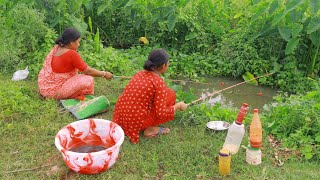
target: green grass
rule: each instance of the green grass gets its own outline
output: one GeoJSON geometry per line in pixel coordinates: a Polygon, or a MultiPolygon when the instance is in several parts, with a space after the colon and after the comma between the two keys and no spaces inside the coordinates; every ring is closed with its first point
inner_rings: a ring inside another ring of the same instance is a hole
{"type": "MultiPolygon", "coordinates": [[[[126,179],[222,179],[218,172],[218,152],[223,144],[226,133],[205,130],[205,123],[193,126],[176,123],[183,121],[183,111],[176,114],[179,121],[166,123],[165,126],[172,128],[170,134],[151,139],[141,138],[137,145],[132,144],[126,137],[120,151],[119,159],[113,167],[104,173],[93,175],[82,175],[73,173],[66,167],[60,154],[54,144],[54,138],[57,132],[64,126],[76,120],[68,113],[59,113],[61,107],[56,100],[45,100],[40,97],[37,88],[37,82],[32,80],[17,82],[12,82],[8,76],[0,76],[1,90],[1,113],[0,130],[1,138],[0,161],[0,179],[126,179]],[[30,171],[11,172],[10,171],[40,167],[44,165],[50,165],[30,171]],[[20,102],[15,104],[8,99],[13,99],[20,102]]],[[[288,160],[280,167],[275,164],[274,149],[270,146],[265,136],[264,140],[262,164],[258,166],[249,165],[245,161],[245,151],[242,147],[238,154],[232,156],[231,174],[225,179],[316,179],[320,177],[319,164],[315,162],[309,162],[293,157],[288,160]]],[[[111,102],[115,102],[122,91],[127,81],[114,80],[109,82],[97,77],[95,95],[105,95],[111,102]]],[[[96,116],[96,118],[111,119],[113,107],[107,112],[96,116]]],[[[246,133],[242,144],[246,145],[248,141],[248,133],[246,133]]]]}

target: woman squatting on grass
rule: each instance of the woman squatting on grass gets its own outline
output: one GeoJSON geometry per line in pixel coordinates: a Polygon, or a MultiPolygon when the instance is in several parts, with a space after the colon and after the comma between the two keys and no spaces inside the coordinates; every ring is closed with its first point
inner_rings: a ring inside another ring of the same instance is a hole
{"type": "Polygon", "coordinates": [[[64,99],[71,98],[84,99],[85,94],[94,94],[94,82],[93,77],[101,77],[105,78],[109,80],[113,78],[113,76],[110,72],[100,71],[90,67],[85,63],[76,50],[79,48],[81,39],[80,34],[78,31],[72,28],[67,28],[63,33],[56,41],[56,44],[49,54],[47,56],[38,77],[38,85],[41,95],[45,97],[57,99],[64,99]],[[82,72],[84,74],[78,74],[78,70],[82,72]]]}
{"type": "Polygon", "coordinates": [[[156,49],[149,54],[148,59],[144,65],[144,70],[137,72],[130,81],[125,88],[124,91],[119,98],[116,104],[112,120],[123,128],[125,135],[129,137],[134,144],[138,143],[140,130],[141,132],[142,130],[145,137],[154,137],[161,134],[165,134],[170,132],[170,128],[157,127],[161,124],[174,119],[175,112],[179,110],[183,111],[187,109],[187,104],[183,102],[176,103],[176,96],[175,92],[167,87],[164,81],[160,76],[167,71],[169,64],[169,57],[165,50],[160,49],[156,49]]]}

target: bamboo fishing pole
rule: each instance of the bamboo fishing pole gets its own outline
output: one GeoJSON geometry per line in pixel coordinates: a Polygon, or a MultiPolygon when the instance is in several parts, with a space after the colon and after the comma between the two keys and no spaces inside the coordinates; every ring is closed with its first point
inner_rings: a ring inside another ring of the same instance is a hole
{"type": "MultiPolygon", "coordinates": [[[[211,83],[198,82],[187,80],[180,80],[172,79],[168,79],[169,81],[176,82],[188,82],[192,83],[201,84],[214,85],[211,83]]],[[[130,79],[133,77],[127,76],[113,76],[114,79],[120,78],[121,79],[130,79]]]]}
{"type": "Polygon", "coordinates": [[[113,76],[114,79],[120,78],[123,79],[131,79],[133,77],[127,76],[113,76]]]}
{"type": "Polygon", "coordinates": [[[238,86],[251,81],[254,80],[258,79],[262,77],[270,76],[271,75],[275,73],[273,72],[271,73],[270,73],[256,77],[257,78],[253,78],[249,80],[245,81],[239,83],[228,87],[214,92],[210,94],[205,97],[202,97],[196,100],[195,100],[188,104],[188,106],[194,105],[195,104],[206,99],[206,98],[214,96],[214,95],[226,90],[230,89],[234,87],[238,86]]]}

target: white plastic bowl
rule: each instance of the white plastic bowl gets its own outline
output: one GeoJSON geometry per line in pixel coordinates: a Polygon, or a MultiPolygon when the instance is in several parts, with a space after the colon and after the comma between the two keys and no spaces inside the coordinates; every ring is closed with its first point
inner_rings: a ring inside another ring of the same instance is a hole
{"type": "Polygon", "coordinates": [[[74,122],[62,128],[57,134],[55,138],[55,145],[62,154],[64,160],[67,166],[74,171],[78,173],[85,174],[94,174],[106,171],[108,169],[117,161],[120,148],[124,140],[124,133],[121,127],[115,123],[111,121],[102,119],[85,119],[78,121],[74,122]],[[109,148],[100,151],[88,153],[82,153],[70,151],[70,149],[81,146],[104,146],[109,148]],[[113,145],[110,147],[108,146],[113,145]]]}

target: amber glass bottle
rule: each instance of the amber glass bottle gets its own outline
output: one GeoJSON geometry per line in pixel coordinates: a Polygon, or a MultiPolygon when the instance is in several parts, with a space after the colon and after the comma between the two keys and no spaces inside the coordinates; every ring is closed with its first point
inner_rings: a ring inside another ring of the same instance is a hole
{"type": "Polygon", "coordinates": [[[262,127],[260,119],[258,113],[258,109],[254,109],[254,112],[252,120],[250,126],[250,146],[253,148],[260,148],[262,145],[262,127]]]}

